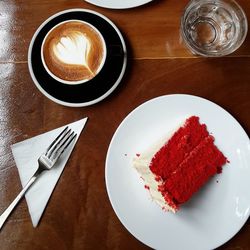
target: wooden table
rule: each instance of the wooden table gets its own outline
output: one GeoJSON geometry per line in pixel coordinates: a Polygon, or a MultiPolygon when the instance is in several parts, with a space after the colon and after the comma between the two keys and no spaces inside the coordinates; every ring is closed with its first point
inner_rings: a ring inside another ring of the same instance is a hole
{"type": "MultiPolygon", "coordinates": [[[[38,228],[33,229],[25,200],[20,203],[7,222],[0,234],[0,249],[6,250],[21,249],[66,249],[149,249],[137,240],[121,225],[110,204],[105,187],[104,173],[106,152],[113,134],[124,117],[136,107],[149,99],[162,95],[177,93],[197,95],[208,99],[220,105],[231,113],[241,124],[249,135],[250,129],[250,35],[236,53],[224,58],[208,59],[193,56],[185,47],[179,33],[180,16],[188,0],[155,0],[151,3],[137,8],[126,10],[112,10],[96,7],[81,0],[55,0],[51,1],[41,0],[26,1],[16,0],[2,0],[0,4],[0,167],[0,211],[3,211],[21,189],[20,181],[10,147],[14,143],[88,116],[89,121],[62,176],[58,183],[38,228]],[[68,108],[54,103],[42,95],[34,85],[28,72],[27,59],[28,46],[34,32],[43,21],[56,12],[71,8],[86,8],[97,11],[111,19],[119,27],[125,38],[128,49],[128,65],[124,79],[114,93],[103,101],[93,106],[81,108],[68,108]]],[[[235,249],[250,250],[250,224],[249,219],[240,232],[220,249],[231,250],[235,249]]],[[[250,17],[250,1],[239,0],[246,13],[250,17]]]]}

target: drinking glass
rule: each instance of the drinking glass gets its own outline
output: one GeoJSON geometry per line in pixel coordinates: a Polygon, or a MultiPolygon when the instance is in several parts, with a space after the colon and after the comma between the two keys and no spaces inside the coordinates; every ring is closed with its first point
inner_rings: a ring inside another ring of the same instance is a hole
{"type": "Polygon", "coordinates": [[[191,0],[185,9],[181,21],[181,34],[186,44],[193,53],[196,54],[209,57],[224,56],[233,52],[241,46],[245,39],[248,29],[247,18],[242,8],[233,0],[191,0]]]}

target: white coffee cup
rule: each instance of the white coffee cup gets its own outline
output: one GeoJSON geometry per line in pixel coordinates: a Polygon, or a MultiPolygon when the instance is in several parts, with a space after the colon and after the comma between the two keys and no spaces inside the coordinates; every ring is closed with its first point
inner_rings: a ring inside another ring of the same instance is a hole
{"type": "Polygon", "coordinates": [[[81,84],[91,80],[100,72],[106,60],[107,50],[105,41],[100,31],[92,25],[86,22],[78,20],[67,20],[56,25],[48,32],[43,40],[41,48],[41,57],[43,65],[49,75],[60,83],[67,84],[81,84]]]}

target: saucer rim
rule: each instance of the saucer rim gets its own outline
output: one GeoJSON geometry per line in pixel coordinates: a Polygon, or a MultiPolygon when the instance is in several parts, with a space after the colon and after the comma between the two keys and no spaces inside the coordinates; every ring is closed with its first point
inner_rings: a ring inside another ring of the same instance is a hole
{"type": "Polygon", "coordinates": [[[29,72],[34,83],[40,92],[49,99],[56,103],[57,103],[64,106],[73,107],[83,107],[92,105],[97,103],[101,101],[107,97],[114,91],[121,81],[125,73],[125,72],[127,65],[127,50],[126,46],[125,41],[120,31],[116,25],[107,17],[100,13],[92,10],[80,8],[71,8],[73,9],[69,9],[58,12],[48,18],[38,27],[33,36],[30,43],[28,51],[28,66],[29,72]],[[98,16],[102,18],[110,24],[117,34],[119,36],[123,50],[124,55],[122,68],[119,76],[109,90],[99,97],[90,101],[86,102],[78,103],[74,103],[63,101],[49,94],[46,90],[42,88],[35,75],[33,71],[31,59],[32,50],[33,48],[34,42],[37,36],[45,25],[55,18],[59,16],[71,12],[85,12],[93,14],[98,16]]]}

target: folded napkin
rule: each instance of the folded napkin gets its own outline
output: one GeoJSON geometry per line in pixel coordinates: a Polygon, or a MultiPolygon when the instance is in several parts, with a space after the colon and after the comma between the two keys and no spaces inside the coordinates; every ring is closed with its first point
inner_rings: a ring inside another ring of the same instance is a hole
{"type": "Polygon", "coordinates": [[[66,126],[68,126],[77,133],[76,140],[73,141],[70,146],[63,154],[60,158],[60,160],[52,169],[48,171],[44,171],[40,177],[36,181],[27,192],[25,196],[32,221],[34,227],[37,226],[50,197],[70,155],[79,137],[82,130],[86,124],[87,118],[78,121],[53,130],[48,132],[23,141],[12,145],[11,147],[18,170],[23,188],[38,168],[38,159],[39,157],[66,126]]]}

